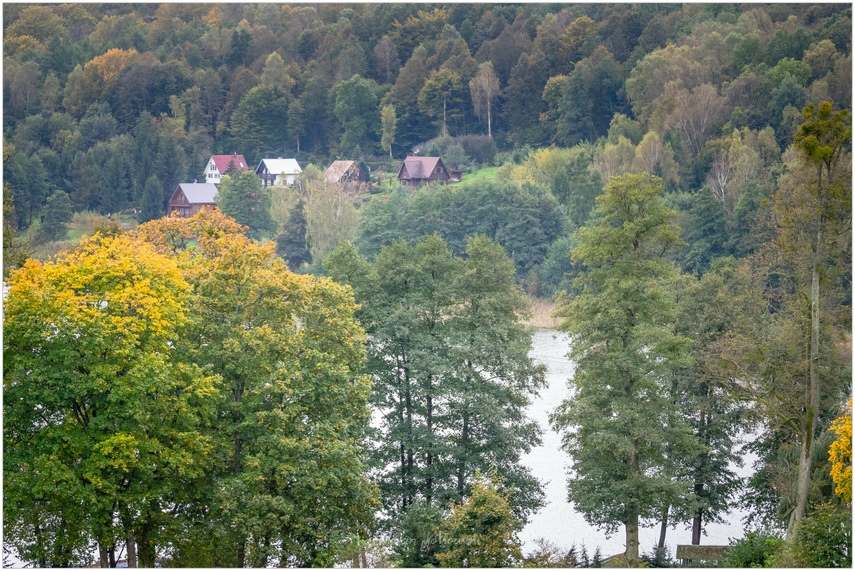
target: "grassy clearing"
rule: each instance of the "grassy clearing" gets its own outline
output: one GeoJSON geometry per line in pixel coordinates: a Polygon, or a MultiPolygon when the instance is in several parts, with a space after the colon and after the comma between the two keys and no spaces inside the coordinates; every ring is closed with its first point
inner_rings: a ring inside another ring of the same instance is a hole
{"type": "Polygon", "coordinates": [[[99,214],[89,211],[77,212],[73,214],[72,221],[67,224],[68,230],[68,236],[70,240],[77,241],[84,235],[89,235],[93,234],[95,225],[106,223],[106,218],[99,214]]]}
{"type": "Polygon", "coordinates": [[[555,303],[551,301],[530,297],[532,314],[530,318],[522,321],[523,324],[540,329],[544,329],[553,330],[557,329],[562,319],[552,317],[552,313],[557,307],[555,303]]]}
{"type": "Polygon", "coordinates": [[[451,185],[463,185],[474,181],[487,180],[495,178],[498,167],[487,167],[479,170],[473,173],[465,173],[462,181],[449,184],[451,185]]]}

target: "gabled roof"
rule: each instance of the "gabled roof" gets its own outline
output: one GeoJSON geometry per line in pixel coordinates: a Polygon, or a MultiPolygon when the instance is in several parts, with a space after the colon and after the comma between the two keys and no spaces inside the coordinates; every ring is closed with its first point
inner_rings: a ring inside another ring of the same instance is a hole
{"type": "Polygon", "coordinates": [[[398,178],[409,179],[418,179],[429,178],[436,168],[438,164],[441,164],[440,157],[429,157],[407,156],[398,172],[398,178]]]}
{"type": "Polygon", "coordinates": [[[187,199],[188,203],[195,204],[204,204],[215,203],[214,197],[217,193],[217,186],[212,183],[180,183],[176,189],[176,193],[180,189],[184,194],[187,199]]]}
{"type": "Polygon", "coordinates": [[[278,158],[276,159],[262,159],[255,171],[257,175],[266,166],[268,173],[274,175],[279,175],[283,174],[287,175],[292,174],[298,174],[302,172],[302,170],[296,160],[293,158],[286,159],[278,158]]]}
{"type": "Polygon", "coordinates": [[[213,159],[220,174],[225,174],[231,161],[234,161],[235,165],[239,170],[248,171],[250,169],[243,155],[232,154],[234,155],[212,155],[211,159],[213,159]]]}
{"type": "Polygon", "coordinates": [[[335,182],[339,181],[354,164],[358,170],[362,170],[354,160],[335,160],[328,168],[325,172],[326,176],[330,181],[335,182]]]}

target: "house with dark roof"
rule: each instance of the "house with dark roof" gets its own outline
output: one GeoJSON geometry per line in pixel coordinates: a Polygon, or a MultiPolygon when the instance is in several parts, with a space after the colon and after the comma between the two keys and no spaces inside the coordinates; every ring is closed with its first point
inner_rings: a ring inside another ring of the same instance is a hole
{"type": "Polygon", "coordinates": [[[169,214],[176,212],[183,217],[190,217],[203,210],[213,210],[218,207],[214,199],[217,193],[217,186],[212,183],[193,183],[181,183],[176,188],[168,203],[169,214]]]}
{"type": "Polygon", "coordinates": [[[346,184],[349,183],[364,183],[368,182],[368,176],[360,167],[356,161],[350,160],[335,160],[328,168],[325,172],[325,176],[330,182],[346,184]]]}
{"type": "Polygon", "coordinates": [[[205,175],[207,183],[219,184],[232,162],[237,170],[246,171],[251,170],[243,155],[233,154],[231,155],[212,155],[205,169],[205,175]]]}
{"type": "Polygon", "coordinates": [[[449,181],[450,175],[448,170],[443,163],[440,157],[431,157],[407,156],[399,169],[397,176],[400,185],[406,185],[414,187],[424,184],[432,184],[438,182],[445,184],[449,181]]]}
{"type": "Polygon", "coordinates": [[[302,171],[302,169],[294,158],[285,159],[281,158],[269,159],[262,159],[255,171],[256,176],[261,180],[263,188],[273,185],[280,186],[289,186],[293,185],[297,177],[302,171]]]}

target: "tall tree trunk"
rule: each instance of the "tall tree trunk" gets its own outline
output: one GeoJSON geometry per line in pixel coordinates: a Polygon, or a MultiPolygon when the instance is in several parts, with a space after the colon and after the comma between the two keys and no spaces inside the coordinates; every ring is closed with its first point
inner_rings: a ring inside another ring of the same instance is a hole
{"type": "Polygon", "coordinates": [[[702,527],[702,520],[703,510],[699,508],[695,513],[693,520],[692,533],[692,545],[699,545],[700,543],[702,527]]]}
{"type": "Polygon", "coordinates": [[[257,567],[266,568],[268,563],[268,551],[270,540],[269,534],[265,534],[262,544],[263,546],[262,553],[259,559],[257,567]]]}
{"type": "Polygon", "coordinates": [[[448,134],[446,119],[446,96],[447,95],[443,94],[443,128],[442,132],[443,136],[448,134]]]}
{"type": "MultiPolygon", "coordinates": [[[[402,493],[406,488],[406,469],[405,446],[405,441],[402,439],[400,443],[400,472],[402,496],[402,509],[407,508],[407,500],[406,495],[402,493]]],[[[399,419],[402,426],[404,425],[404,397],[399,392],[399,419]]]]}
{"type": "Polygon", "coordinates": [[[788,542],[794,540],[798,533],[798,528],[805,514],[810,483],[811,463],[814,435],[812,428],[815,424],[813,412],[809,406],[806,413],[800,436],[802,445],[799,459],[796,504],[790,519],[786,536],[788,542]]]}
{"type": "Polygon", "coordinates": [[[428,387],[428,392],[426,405],[427,409],[427,421],[428,441],[426,444],[427,452],[426,465],[427,463],[426,500],[429,505],[432,499],[432,487],[433,483],[432,472],[433,455],[432,454],[433,424],[432,413],[432,397],[430,393],[432,392],[432,384],[429,378],[428,387]]]}
{"type": "Polygon", "coordinates": [[[132,529],[128,526],[125,526],[127,553],[127,560],[128,568],[138,568],[137,561],[136,545],[132,529]]]}
{"type": "Polygon", "coordinates": [[[491,128],[491,101],[489,96],[488,95],[487,102],[488,126],[488,136],[491,140],[492,139],[491,128]]]}
{"type": "Polygon", "coordinates": [[[107,545],[101,542],[98,542],[99,548],[100,568],[109,568],[109,563],[108,550],[107,545]]]}
{"type": "Polygon", "coordinates": [[[670,506],[666,505],[663,510],[660,528],[660,533],[659,540],[657,546],[658,549],[664,549],[667,530],[669,512],[670,506]]]}
{"type": "Polygon", "coordinates": [[[624,558],[624,563],[626,567],[632,568],[636,568],[640,567],[639,550],[639,516],[636,510],[630,508],[626,523],[626,550],[624,558]]]}
{"type": "Polygon", "coordinates": [[[245,540],[242,536],[238,538],[237,553],[237,559],[236,568],[243,568],[245,565],[245,540]]]}
{"type": "MultiPolygon", "coordinates": [[[[626,552],[624,559],[627,567],[639,567],[641,563],[638,557],[638,509],[634,504],[635,500],[632,498],[626,508],[627,513],[626,524],[626,552]]],[[[632,442],[632,448],[629,454],[628,463],[629,478],[637,477],[641,472],[638,459],[638,442],[633,437],[632,442]]]]}
{"type": "Polygon", "coordinates": [[[467,452],[468,444],[468,434],[469,428],[468,423],[469,417],[468,410],[464,410],[463,417],[462,435],[461,442],[461,456],[458,462],[458,473],[457,492],[461,500],[464,494],[465,472],[465,456],[467,452]]]}
{"type": "Polygon", "coordinates": [[[44,556],[47,550],[44,548],[43,541],[43,535],[40,527],[37,523],[34,527],[34,534],[36,538],[36,543],[39,547],[38,553],[40,554],[38,560],[40,568],[45,568],[49,566],[44,556]]]}
{"type": "Polygon", "coordinates": [[[820,411],[820,397],[818,372],[820,353],[820,297],[819,268],[822,252],[822,229],[827,218],[821,214],[817,234],[811,278],[810,303],[811,327],[810,341],[809,382],[802,432],[802,448],[799,461],[796,506],[787,531],[787,541],[792,541],[798,535],[798,528],[805,514],[809,494],[811,475],[811,466],[817,422],[820,411]]]}
{"type": "Polygon", "coordinates": [[[406,391],[405,392],[405,405],[407,420],[407,450],[406,481],[405,496],[410,504],[412,503],[415,491],[412,479],[413,467],[413,460],[412,439],[413,441],[412,397],[410,389],[410,384],[409,371],[405,368],[406,391]]]}

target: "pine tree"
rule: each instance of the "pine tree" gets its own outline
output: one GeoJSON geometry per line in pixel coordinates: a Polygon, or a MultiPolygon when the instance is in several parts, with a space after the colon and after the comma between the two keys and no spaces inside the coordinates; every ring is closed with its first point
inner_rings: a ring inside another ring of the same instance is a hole
{"type": "Polygon", "coordinates": [[[725,244],[727,240],[725,213],[723,202],[715,198],[709,186],[705,186],[696,193],[694,202],[689,213],[689,221],[686,234],[689,245],[689,249],[686,255],[685,267],[686,271],[695,272],[702,275],[708,271],[711,259],[725,255],[725,244]]]}
{"type": "Polygon", "coordinates": [[[215,198],[221,211],[232,218],[239,224],[248,227],[248,235],[254,239],[259,240],[263,235],[267,235],[276,228],[270,213],[272,200],[270,188],[262,188],[260,180],[252,171],[238,171],[233,174],[223,178],[215,198]]]}
{"type": "Polygon", "coordinates": [[[150,175],[147,180],[143,191],[140,209],[139,222],[144,223],[159,218],[163,215],[162,204],[162,196],[163,194],[162,187],[156,175],[150,175]]]}
{"type": "Polygon", "coordinates": [[[276,237],[276,252],[288,265],[289,269],[296,271],[305,263],[311,263],[311,257],[307,234],[307,225],[304,212],[305,201],[301,198],[291,211],[287,223],[283,226],[282,230],[276,237]]]}
{"type": "Polygon", "coordinates": [[[66,223],[72,221],[72,206],[71,201],[67,193],[57,189],[47,200],[47,204],[45,209],[44,220],[40,228],[40,234],[48,241],[56,241],[66,239],[68,231],[66,223]]]}
{"type": "Polygon", "coordinates": [[[127,163],[125,159],[117,153],[113,153],[106,163],[102,172],[102,191],[101,206],[103,212],[112,213],[119,211],[128,201],[129,189],[128,180],[127,163]]]}

